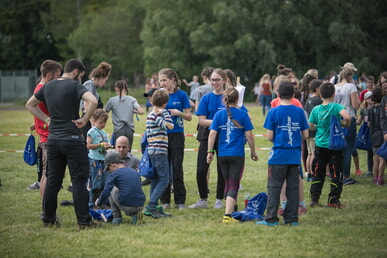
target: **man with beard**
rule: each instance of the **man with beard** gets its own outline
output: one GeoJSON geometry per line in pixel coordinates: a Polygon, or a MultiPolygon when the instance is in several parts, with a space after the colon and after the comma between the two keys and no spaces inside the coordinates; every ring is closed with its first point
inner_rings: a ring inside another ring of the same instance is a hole
{"type": "Polygon", "coordinates": [[[97,107],[97,101],[93,94],[84,87],[80,81],[86,70],[82,62],[76,59],[71,59],[65,64],[63,76],[46,84],[28,100],[26,107],[34,116],[43,121],[49,126],[49,131],[47,157],[48,162],[47,173],[47,183],[43,199],[43,209],[44,211],[42,220],[45,226],[55,225],[59,226],[60,224],[56,215],[58,193],[61,187],[66,167],[68,164],[73,190],[74,207],[77,219],[78,225],[80,229],[93,228],[101,225],[94,222],[89,214],[88,207],[88,193],[86,186],[89,173],[88,154],[81,128],[87,123],[97,107]],[[81,119],[79,116],[79,105],[81,99],[90,104],[85,114],[81,119]],[[48,109],[50,116],[42,112],[38,106],[42,101],[48,109]]]}

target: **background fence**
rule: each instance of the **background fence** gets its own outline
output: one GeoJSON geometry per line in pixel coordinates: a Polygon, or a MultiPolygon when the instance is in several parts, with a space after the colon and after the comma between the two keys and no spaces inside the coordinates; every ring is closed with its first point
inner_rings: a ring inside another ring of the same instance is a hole
{"type": "Polygon", "coordinates": [[[10,102],[22,100],[27,100],[31,96],[36,85],[37,79],[37,70],[24,70],[6,71],[0,70],[0,103],[6,102],[10,102]]]}

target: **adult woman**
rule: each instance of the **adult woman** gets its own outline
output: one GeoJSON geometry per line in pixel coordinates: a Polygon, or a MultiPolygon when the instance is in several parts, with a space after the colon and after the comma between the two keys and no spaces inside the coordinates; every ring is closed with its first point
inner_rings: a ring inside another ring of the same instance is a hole
{"type": "MultiPolygon", "coordinates": [[[[93,69],[89,76],[89,80],[84,83],[83,85],[95,96],[98,101],[98,105],[97,108],[103,108],[103,103],[100,98],[96,88],[102,88],[107,82],[110,75],[112,66],[109,63],[105,62],[101,62],[97,67],[93,69]]],[[[82,128],[82,132],[83,134],[85,139],[87,139],[87,133],[90,128],[91,128],[91,124],[90,121],[82,128]]],[[[81,109],[83,114],[87,113],[86,112],[87,106],[85,106],[83,101],[81,101],[81,109]]]]}
{"type": "MultiPolygon", "coordinates": [[[[177,209],[185,209],[186,191],[184,181],[183,163],[184,155],[184,145],[185,141],[184,128],[184,120],[190,121],[192,120],[191,107],[187,93],[178,88],[180,81],[176,72],[169,68],[164,68],[159,71],[159,83],[161,87],[168,91],[169,95],[169,100],[166,109],[169,111],[175,126],[172,130],[167,130],[168,138],[168,155],[170,162],[169,162],[171,170],[171,177],[174,193],[174,199],[177,209]]],[[[171,190],[171,185],[170,183],[162,195],[160,200],[164,208],[170,208],[171,190]]]]}
{"type": "Polygon", "coordinates": [[[224,101],[226,105],[226,108],[216,113],[211,124],[208,142],[207,163],[209,164],[213,161],[215,139],[219,133],[218,155],[221,166],[222,173],[225,180],[225,189],[226,201],[225,214],[223,217],[223,223],[239,222],[239,220],[233,219],[231,215],[235,208],[237,201],[237,197],[244,166],[245,158],[244,147],[246,138],[247,139],[251,152],[251,156],[252,160],[257,161],[258,157],[255,152],[254,136],[252,132],[253,126],[247,112],[241,110],[238,106],[238,97],[239,95],[237,89],[231,87],[226,89],[224,93],[224,101]]]}
{"type": "Polygon", "coordinates": [[[262,111],[264,116],[266,115],[266,111],[268,112],[270,109],[270,103],[272,99],[272,85],[270,79],[270,75],[268,74],[264,74],[261,78],[259,84],[261,88],[260,97],[259,95],[260,102],[262,106],[262,111]]]}
{"type": "Polygon", "coordinates": [[[356,183],[356,181],[350,178],[351,160],[351,154],[353,150],[356,137],[356,117],[355,110],[359,108],[360,102],[357,89],[353,82],[353,77],[354,73],[352,69],[344,68],[340,73],[341,82],[335,85],[335,93],[334,102],[341,104],[345,106],[347,111],[351,117],[351,121],[350,126],[348,129],[348,134],[345,138],[347,144],[343,152],[343,177],[344,175],[343,184],[346,185],[356,183]]]}
{"type": "Polygon", "coordinates": [[[106,106],[106,111],[108,112],[112,111],[112,117],[114,138],[117,139],[121,136],[126,136],[129,140],[129,151],[131,151],[133,143],[133,138],[134,130],[135,126],[133,117],[134,113],[142,115],[145,113],[134,97],[128,95],[128,86],[125,80],[120,80],[115,83],[115,91],[117,95],[109,99],[106,106]]]}

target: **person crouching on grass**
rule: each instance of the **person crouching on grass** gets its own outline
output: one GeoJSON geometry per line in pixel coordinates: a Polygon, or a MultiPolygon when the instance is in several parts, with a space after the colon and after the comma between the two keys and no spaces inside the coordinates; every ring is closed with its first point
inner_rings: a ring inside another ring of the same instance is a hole
{"type": "Polygon", "coordinates": [[[256,223],[258,225],[271,226],[275,226],[279,225],[278,212],[281,189],[285,179],[287,183],[286,187],[287,203],[283,216],[285,224],[296,226],[298,225],[299,186],[299,168],[301,161],[301,157],[302,141],[308,137],[308,124],[303,109],[295,106],[291,104],[291,100],[294,96],[294,88],[292,83],[288,82],[284,82],[279,85],[278,92],[281,105],[275,108],[271,109],[267,115],[264,126],[267,130],[267,139],[273,142],[268,161],[268,192],[267,213],[265,219],[256,223]]]}
{"type": "Polygon", "coordinates": [[[242,110],[237,106],[238,102],[238,91],[234,88],[227,88],[224,93],[224,100],[226,108],[216,113],[211,124],[208,143],[207,162],[209,165],[213,160],[215,139],[219,131],[218,152],[219,162],[225,182],[225,191],[226,202],[225,213],[223,219],[223,223],[241,222],[231,217],[231,213],[234,211],[237,201],[237,197],[241,179],[244,170],[245,156],[244,147],[246,138],[251,151],[251,160],[257,161],[258,157],[255,151],[254,135],[252,132],[253,126],[249,117],[248,113],[242,110]]]}
{"type": "Polygon", "coordinates": [[[113,215],[113,219],[112,224],[118,225],[122,223],[121,209],[127,215],[132,217],[131,225],[137,224],[138,221],[142,219],[142,212],[144,204],[146,198],[142,188],[140,175],[133,169],[125,166],[125,162],[118,153],[113,152],[106,155],[104,162],[105,163],[105,167],[104,171],[108,171],[110,172],[104,189],[99,197],[95,202],[95,206],[99,206],[105,202],[108,197],[109,199],[113,215]]]}

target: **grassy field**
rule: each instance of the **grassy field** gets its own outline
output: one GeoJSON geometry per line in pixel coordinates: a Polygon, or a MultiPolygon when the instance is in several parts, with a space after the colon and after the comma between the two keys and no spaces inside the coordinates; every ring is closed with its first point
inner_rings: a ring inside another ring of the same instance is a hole
{"type": "MultiPolygon", "coordinates": [[[[209,209],[192,210],[188,209],[182,210],[173,209],[166,210],[174,216],[168,219],[152,219],[145,216],[143,225],[130,226],[130,218],[124,216],[123,225],[115,226],[105,223],[101,229],[78,231],[73,208],[58,206],[57,213],[62,222],[62,228],[44,228],[39,218],[41,211],[39,194],[37,190],[27,190],[26,187],[37,179],[36,168],[25,164],[21,152],[11,152],[24,149],[27,136],[0,136],[0,177],[2,185],[0,189],[0,257],[277,257],[281,256],[294,257],[387,257],[387,219],[387,187],[373,185],[370,178],[358,177],[359,184],[344,186],[342,201],[348,208],[340,210],[325,208],[308,208],[308,213],[300,218],[300,227],[281,226],[272,228],[259,226],[252,222],[228,225],[223,225],[221,221],[224,210],[213,209],[216,180],[215,168],[211,167],[209,209]]],[[[246,166],[238,202],[239,207],[243,207],[243,197],[247,194],[253,195],[267,190],[267,150],[258,150],[259,162],[254,162],[246,158],[246,166]]],[[[0,134],[28,134],[32,116],[24,108],[0,107],[0,134]]],[[[196,151],[185,151],[184,167],[187,192],[187,205],[194,203],[198,198],[196,182],[196,151]]],[[[256,134],[264,134],[263,121],[260,108],[251,103],[248,107],[252,115],[256,134]]],[[[63,183],[64,189],[60,191],[58,201],[71,200],[71,193],[66,190],[70,182],[67,174],[63,183]]],[[[195,116],[193,121],[185,124],[187,134],[195,134],[197,121],[195,116]]],[[[272,145],[262,137],[256,136],[256,148],[266,148],[272,145]]],[[[196,149],[198,145],[194,137],[186,137],[186,149],[196,149]]],[[[136,133],[143,133],[145,125],[145,116],[140,116],[140,121],[136,122],[136,133]]],[[[366,172],[366,153],[359,150],[361,169],[366,172]]],[[[326,202],[329,184],[325,184],[321,202],[326,202]]],[[[308,204],[310,183],[304,181],[306,200],[308,204]]],[[[139,149],[140,137],[135,137],[134,149],[139,149]]],[[[111,118],[105,130],[110,134],[112,130],[111,118]]],[[[145,186],[144,191],[149,199],[149,186],[145,186]]],[[[140,152],[133,153],[140,157],[140,152]]]]}

